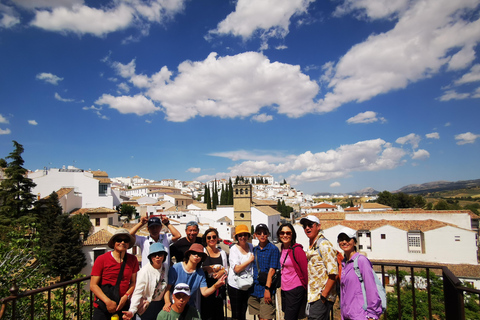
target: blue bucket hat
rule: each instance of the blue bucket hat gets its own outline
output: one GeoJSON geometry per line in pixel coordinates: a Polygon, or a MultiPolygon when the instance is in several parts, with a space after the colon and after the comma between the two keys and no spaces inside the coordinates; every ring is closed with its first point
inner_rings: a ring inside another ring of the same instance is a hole
{"type": "Polygon", "coordinates": [[[149,254],[148,257],[156,253],[164,253],[165,256],[167,256],[167,252],[163,244],[161,243],[154,243],[150,246],[149,250],[149,254]]]}

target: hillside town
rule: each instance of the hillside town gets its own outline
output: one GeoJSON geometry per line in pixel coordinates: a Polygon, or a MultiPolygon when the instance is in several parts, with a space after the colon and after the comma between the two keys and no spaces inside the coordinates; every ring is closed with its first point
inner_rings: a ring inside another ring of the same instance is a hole
{"type": "MultiPolygon", "coordinates": [[[[399,210],[370,201],[376,197],[356,198],[356,206],[345,207],[326,201],[318,202],[310,195],[305,194],[286,183],[279,183],[270,175],[247,176],[233,187],[233,205],[219,205],[214,209],[207,209],[204,190],[225,190],[234,177],[229,180],[221,179],[204,183],[197,181],[182,181],[174,179],[153,180],[140,177],[109,177],[108,172],[85,170],[70,166],[59,169],[51,168],[29,172],[28,176],[36,185],[31,192],[39,199],[46,197],[53,192],[57,193],[63,211],[72,215],[87,214],[93,226],[88,235],[84,235],[83,250],[87,258],[87,264],[81,273],[89,274],[96,257],[106,252],[108,239],[121,227],[129,229],[143,216],[167,216],[171,224],[184,236],[187,223],[194,221],[198,224],[200,233],[212,227],[217,229],[224,244],[232,244],[236,225],[243,224],[253,227],[263,223],[272,230],[271,241],[277,242],[276,230],[283,220],[292,223],[298,235],[297,242],[308,248],[308,241],[299,222],[300,218],[306,215],[313,215],[319,218],[323,232],[328,239],[335,239],[341,228],[348,227],[358,231],[359,250],[373,261],[382,261],[447,265],[459,278],[480,289],[480,267],[478,262],[479,217],[469,210],[441,211],[416,209],[405,209],[399,210]],[[136,214],[129,217],[121,216],[117,209],[121,204],[127,204],[135,208],[136,214]],[[281,202],[293,208],[289,217],[282,217],[276,206],[281,202]]],[[[138,234],[149,235],[144,227],[138,234]]],[[[133,248],[132,253],[139,255],[137,248],[133,248]]]]}

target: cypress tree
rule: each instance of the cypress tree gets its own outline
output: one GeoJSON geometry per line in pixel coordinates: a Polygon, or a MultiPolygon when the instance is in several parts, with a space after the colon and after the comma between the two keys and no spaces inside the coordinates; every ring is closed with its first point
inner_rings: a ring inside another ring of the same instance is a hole
{"type": "Polygon", "coordinates": [[[228,199],[227,204],[229,205],[233,205],[233,187],[231,179],[229,177],[228,194],[228,199]]]}

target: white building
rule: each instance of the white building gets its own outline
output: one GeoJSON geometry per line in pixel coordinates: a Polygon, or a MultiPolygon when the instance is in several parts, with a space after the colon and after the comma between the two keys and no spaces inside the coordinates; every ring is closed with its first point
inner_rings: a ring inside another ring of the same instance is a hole
{"type": "Polygon", "coordinates": [[[65,188],[73,188],[76,195],[82,198],[81,208],[93,208],[100,207],[113,208],[120,203],[119,198],[111,191],[111,183],[107,173],[100,171],[86,171],[70,166],[69,167],[60,169],[54,168],[42,170],[38,170],[34,172],[29,173],[28,176],[37,185],[32,189],[32,193],[37,195],[38,198],[44,198],[53,192],[65,188]]]}

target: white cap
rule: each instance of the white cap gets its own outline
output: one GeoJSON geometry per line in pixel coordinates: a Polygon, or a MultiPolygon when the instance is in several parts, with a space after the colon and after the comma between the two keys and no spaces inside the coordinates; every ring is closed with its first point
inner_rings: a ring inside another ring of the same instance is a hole
{"type": "Polygon", "coordinates": [[[178,293],[183,293],[189,296],[190,296],[190,288],[188,284],[184,283],[178,283],[175,287],[173,292],[173,296],[174,295],[178,293]]]}
{"type": "Polygon", "coordinates": [[[352,239],[352,238],[356,239],[357,237],[356,232],[357,231],[347,227],[345,227],[340,230],[339,235],[343,233],[344,234],[348,237],[352,239]]]}
{"type": "Polygon", "coordinates": [[[307,216],[301,219],[300,222],[302,224],[306,223],[308,221],[313,222],[319,224],[320,224],[320,219],[319,221],[318,217],[311,215],[307,215],[307,216]]]}

